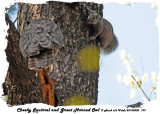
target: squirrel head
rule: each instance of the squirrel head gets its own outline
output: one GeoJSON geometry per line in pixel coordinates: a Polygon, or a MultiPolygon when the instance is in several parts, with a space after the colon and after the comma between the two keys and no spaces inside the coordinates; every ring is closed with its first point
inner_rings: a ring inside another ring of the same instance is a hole
{"type": "Polygon", "coordinates": [[[98,14],[94,13],[96,14],[91,14],[89,15],[87,20],[87,24],[97,24],[97,22],[98,14]]]}
{"type": "Polygon", "coordinates": [[[93,10],[91,10],[88,6],[87,9],[88,15],[87,24],[97,24],[97,18],[99,17],[98,13],[93,10]]]}

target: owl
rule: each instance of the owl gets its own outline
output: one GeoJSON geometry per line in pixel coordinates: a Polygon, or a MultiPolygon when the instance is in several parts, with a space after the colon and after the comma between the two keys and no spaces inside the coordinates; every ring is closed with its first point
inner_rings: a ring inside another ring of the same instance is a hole
{"type": "Polygon", "coordinates": [[[63,40],[63,36],[62,32],[55,22],[53,20],[45,19],[38,19],[36,20],[35,20],[25,26],[22,32],[22,34],[20,38],[19,45],[22,55],[26,58],[28,58],[28,68],[32,70],[42,69],[43,68],[49,66],[54,63],[54,58],[56,55],[59,49],[63,47],[64,45],[63,40]]]}

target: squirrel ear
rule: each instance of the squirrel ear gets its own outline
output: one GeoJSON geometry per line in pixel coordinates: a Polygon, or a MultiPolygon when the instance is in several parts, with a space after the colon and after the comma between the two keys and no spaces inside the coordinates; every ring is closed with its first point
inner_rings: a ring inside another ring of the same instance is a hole
{"type": "Polygon", "coordinates": [[[86,8],[87,10],[88,15],[90,13],[91,13],[92,10],[87,6],[86,8]]]}
{"type": "Polygon", "coordinates": [[[89,7],[87,5],[86,7],[87,11],[90,11],[89,7]]]}

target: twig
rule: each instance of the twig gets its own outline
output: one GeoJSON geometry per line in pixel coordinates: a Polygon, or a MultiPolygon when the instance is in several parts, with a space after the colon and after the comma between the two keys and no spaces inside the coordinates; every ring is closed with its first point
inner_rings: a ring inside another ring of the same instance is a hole
{"type": "Polygon", "coordinates": [[[14,20],[13,24],[15,24],[16,20],[17,22],[18,17],[14,20]]]}
{"type": "Polygon", "coordinates": [[[143,90],[139,84],[136,80],[134,76],[131,75],[132,78],[134,79],[142,93],[147,99],[149,102],[150,100],[143,90]]]}
{"type": "Polygon", "coordinates": [[[144,71],[143,60],[144,59],[140,58],[141,60],[141,64],[143,75],[144,73],[144,71]]]}
{"type": "Polygon", "coordinates": [[[154,85],[149,98],[151,99],[151,96],[153,92],[156,88],[157,84],[155,86],[154,85]]]}
{"type": "Polygon", "coordinates": [[[149,98],[151,99],[151,96],[154,90],[152,90],[149,98]]]}

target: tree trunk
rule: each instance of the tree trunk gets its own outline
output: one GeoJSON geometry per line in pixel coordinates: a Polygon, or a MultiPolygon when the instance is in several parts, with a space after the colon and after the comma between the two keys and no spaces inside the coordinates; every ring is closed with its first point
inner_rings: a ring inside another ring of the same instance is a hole
{"type": "Polygon", "coordinates": [[[28,69],[27,60],[24,60],[23,56],[21,54],[19,47],[19,34],[14,25],[10,20],[7,14],[6,17],[6,23],[9,24],[9,28],[8,33],[10,34],[6,37],[8,41],[8,44],[6,49],[7,61],[9,62],[9,66],[5,82],[3,85],[4,90],[4,94],[6,94],[8,95],[8,99],[7,103],[10,105],[20,105],[22,104],[40,102],[40,95],[41,95],[39,83],[39,78],[35,76],[35,71],[32,71],[28,69]]]}
{"type": "MultiPolygon", "coordinates": [[[[75,3],[55,2],[51,1],[46,4],[31,4],[19,3],[18,20],[18,32],[17,32],[10,21],[10,24],[8,40],[8,45],[6,50],[7,58],[8,63],[9,61],[9,66],[8,73],[6,79],[5,84],[4,84],[7,89],[8,99],[8,104],[15,105],[37,102],[42,102],[42,97],[41,84],[39,83],[39,79],[35,72],[28,69],[27,61],[22,56],[19,49],[19,34],[21,35],[23,29],[27,23],[27,21],[30,21],[41,18],[45,18],[49,19],[54,17],[64,36],[65,46],[59,51],[57,57],[56,55],[53,71],[51,78],[56,82],[54,84],[56,100],[56,105],[59,106],[64,105],[65,101],[69,98],[75,95],[82,96],[89,99],[90,104],[94,105],[97,103],[98,91],[98,84],[99,68],[93,71],[84,71],[79,65],[77,60],[79,52],[87,46],[96,43],[89,41],[89,28],[87,25],[87,18],[88,14],[87,13],[86,6],[87,6],[99,13],[102,17],[102,10],[103,8],[101,4],[90,3],[80,2],[75,3]]],[[[8,24],[9,19],[6,19],[8,24]]],[[[98,55],[99,58],[99,52],[98,55]]]]}

